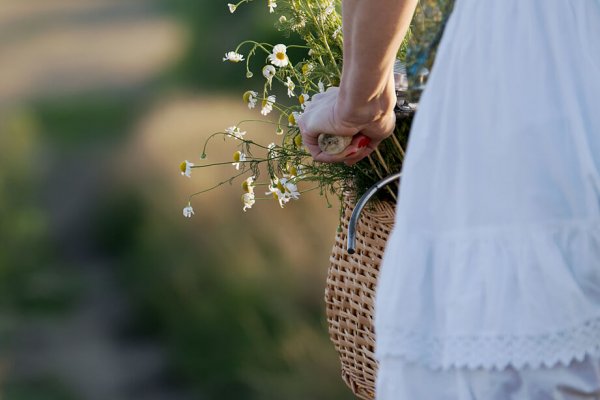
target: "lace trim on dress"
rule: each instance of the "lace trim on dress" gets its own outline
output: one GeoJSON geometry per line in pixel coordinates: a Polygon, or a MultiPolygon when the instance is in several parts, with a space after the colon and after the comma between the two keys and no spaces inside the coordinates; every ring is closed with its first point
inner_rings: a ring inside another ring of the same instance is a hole
{"type": "MultiPolygon", "coordinates": [[[[381,335],[386,343],[381,343],[388,349],[395,349],[384,354],[398,356],[412,362],[418,363],[433,369],[466,368],[471,369],[481,368],[501,370],[510,366],[517,368],[529,368],[552,367],[560,363],[567,367],[573,360],[582,361],[586,355],[595,356],[600,355],[600,315],[570,329],[538,335],[471,335],[436,337],[403,331],[397,328],[384,328],[385,335],[381,335]]],[[[383,355],[376,350],[378,358],[383,355]]]]}

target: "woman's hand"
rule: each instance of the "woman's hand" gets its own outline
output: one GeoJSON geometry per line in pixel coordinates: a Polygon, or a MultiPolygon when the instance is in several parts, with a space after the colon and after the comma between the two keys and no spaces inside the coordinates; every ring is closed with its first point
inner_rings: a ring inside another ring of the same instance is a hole
{"type": "Polygon", "coordinates": [[[339,87],[330,87],[326,92],[315,95],[307,104],[305,111],[298,119],[298,125],[305,145],[313,157],[315,161],[326,162],[343,162],[350,166],[359,161],[370,154],[382,140],[386,138],[393,132],[395,125],[395,115],[393,111],[396,99],[392,75],[392,79],[386,87],[383,93],[365,105],[357,106],[344,101],[339,87]],[[318,145],[318,136],[322,133],[344,136],[353,136],[352,143],[341,153],[334,155],[327,154],[321,151],[318,145]]]}
{"type": "Polygon", "coordinates": [[[360,0],[342,0],[343,52],[344,56],[340,88],[330,88],[324,93],[315,95],[303,114],[297,120],[305,144],[315,160],[325,162],[342,162],[353,164],[370,154],[382,140],[392,133],[395,125],[395,116],[393,109],[396,103],[396,98],[393,77],[393,65],[400,45],[407,31],[418,0],[379,0],[375,2],[360,0]],[[318,148],[318,136],[322,133],[354,137],[347,149],[337,155],[327,155],[318,148]]]}

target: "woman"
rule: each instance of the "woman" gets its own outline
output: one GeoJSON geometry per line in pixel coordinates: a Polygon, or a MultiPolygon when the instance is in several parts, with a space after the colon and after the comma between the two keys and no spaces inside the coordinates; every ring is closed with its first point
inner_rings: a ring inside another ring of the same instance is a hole
{"type": "MultiPolygon", "coordinates": [[[[375,307],[376,356],[379,363],[376,393],[378,400],[513,399],[600,399],[600,107],[600,0],[457,0],[438,49],[437,57],[413,123],[405,159],[394,228],[382,263],[375,307]]],[[[395,98],[392,71],[395,54],[408,28],[417,0],[343,0],[344,66],[340,86],[315,96],[298,121],[305,143],[316,161],[354,164],[368,154],[393,131],[395,98]],[[321,132],[354,137],[350,146],[339,155],[328,155],[319,151],[316,139],[321,132]]]]}

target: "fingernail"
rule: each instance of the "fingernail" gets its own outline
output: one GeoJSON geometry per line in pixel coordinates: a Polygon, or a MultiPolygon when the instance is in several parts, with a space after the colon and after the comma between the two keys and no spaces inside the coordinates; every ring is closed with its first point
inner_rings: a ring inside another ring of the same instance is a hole
{"type": "Polygon", "coordinates": [[[367,137],[362,137],[359,141],[357,145],[359,148],[363,148],[367,146],[371,141],[371,139],[367,137]]]}

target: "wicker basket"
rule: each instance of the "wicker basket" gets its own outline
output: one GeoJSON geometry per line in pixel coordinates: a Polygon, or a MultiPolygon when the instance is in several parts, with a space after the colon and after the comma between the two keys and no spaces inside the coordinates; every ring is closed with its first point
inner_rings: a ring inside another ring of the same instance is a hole
{"type": "Polygon", "coordinates": [[[346,242],[349,220],[355,204],[347,196],[344,202],[344,214],[342,220],[342,230],[337,235],[332,251],[325,292],[326,311],[328,322],[329,335],[340,357],[342,378],[358,398],[372,400],[375,396],[375,384],[377,364],[374,358],[375,337],[373,323],[374,298],[380,264],[383,256],[387,239],[393,226],[395,213],[395,203],[373,200],[362,213],[356,231],[357,242],[356,253],[351,256],[346,250],[346,242]]]}

